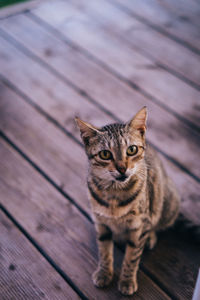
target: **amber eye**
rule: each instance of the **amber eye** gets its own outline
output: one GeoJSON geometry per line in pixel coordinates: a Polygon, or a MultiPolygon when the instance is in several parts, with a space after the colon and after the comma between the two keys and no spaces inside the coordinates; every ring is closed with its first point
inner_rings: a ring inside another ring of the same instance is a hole
{"type": "Polygon", "coordinates": [[[110,151],[106,150],[103,150],[99,152],[99,157],[104,160],[108,160],[112,158],[112,153],[110,151]]]}
{"type": "Polygon", "coordinates": [[[138,151],[138,147],[136,145],[133,145],[129,146],[127,150],[127,154],[128,156],[132,156],[136,154],[138,151]]]}

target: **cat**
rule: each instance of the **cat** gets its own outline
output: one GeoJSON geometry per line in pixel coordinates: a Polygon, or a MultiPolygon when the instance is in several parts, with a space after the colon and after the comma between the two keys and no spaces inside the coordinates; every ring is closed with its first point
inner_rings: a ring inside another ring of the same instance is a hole
{"type": "Polygon", "coordinates": [[[125,254],[122,265],[118,286],[119,291],[124,295],[131,295],[138,290],[137,278],[137,274],[141,257],[145,246],[148,246],[151,250],[155,245],[157,240],[156,232],[167,228],[173,225],[179,213],[180,199],[179,195],[172,181],[167,175],[162,163],[154,149],[147,144],[145,139],[147,112],[147,108],[143,107],[134,117],[130,122],[123,124],[118,123],[107,125],[101,128],[94,127],[90,124],[79,119],[75,118],[79,128],[89,162],[89,169],[87,181],[94,221],[96,230],[99,255],[99,260],[98,267],[92,277],[94,285],[98,287],[104,287],[109,285],[113,278],[113,241],[117,240],[125,243],[126,247],[125,254]]]}

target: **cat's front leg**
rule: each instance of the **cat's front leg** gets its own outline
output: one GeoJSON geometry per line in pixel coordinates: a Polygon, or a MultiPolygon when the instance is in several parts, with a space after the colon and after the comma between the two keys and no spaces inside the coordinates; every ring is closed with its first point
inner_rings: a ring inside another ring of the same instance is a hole
{"type": "Polygon", "coordinates": [[[96,271],[94,272],[92,277],[94,285],[98,287],[104,287],[109,285],[112,280],[113,276],[113,248],[112,233],[110,229],[106,226],[102,224],[96,224],[97,238],[99,257],[98,267],[96,271]]]}
{"type": "Polygon", "coordinates": [[[137,274],[139,265],[143,251],[146,241],[146,237],[139,241],[135,242],[135,239],[129,239],[126,246],[126,249],[121,271],[120,278],[118,286],[119,291],[124,295],[131,295],[135,292],[136,292],[138,288],[137,279],[137,274]]]}

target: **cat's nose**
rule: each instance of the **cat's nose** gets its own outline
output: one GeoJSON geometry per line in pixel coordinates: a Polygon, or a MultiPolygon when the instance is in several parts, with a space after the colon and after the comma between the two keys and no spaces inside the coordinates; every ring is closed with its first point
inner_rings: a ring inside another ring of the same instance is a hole
{"type": "Polygon", "coordinates": [[[126,167],[124,163],[122,163],[118,162],[116,165],[116,167],[117,171],[121,174],[125,174],[127,168],[126,167]]]}

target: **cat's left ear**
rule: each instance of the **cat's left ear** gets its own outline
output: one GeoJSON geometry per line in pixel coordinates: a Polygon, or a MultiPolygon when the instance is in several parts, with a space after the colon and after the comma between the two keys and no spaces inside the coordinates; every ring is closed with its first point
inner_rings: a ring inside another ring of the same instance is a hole
{"type": "Polygon", "coordinates": [[[128,124],[128,126],[131,130],[132,129],[140,131],[141,135],[143,136],[146,130],[147,111],[147,109],[145,105],[134,117],[128,124]]]}
{"type": "Polygon", "coordinates": [[[97,127],[95,127],[92,125],[88,123],[83,121],[77,117],[75,117],[75,120],[80,130],[82,139],[86,146],[90,145],[89,144],[89,142],[90,138],[91,138],[101,133],[97,127]]]}

